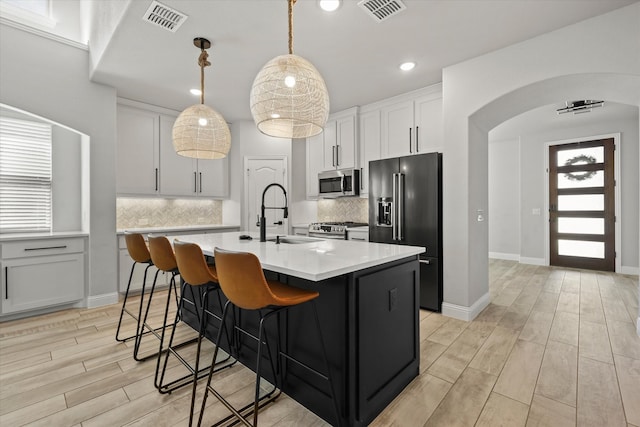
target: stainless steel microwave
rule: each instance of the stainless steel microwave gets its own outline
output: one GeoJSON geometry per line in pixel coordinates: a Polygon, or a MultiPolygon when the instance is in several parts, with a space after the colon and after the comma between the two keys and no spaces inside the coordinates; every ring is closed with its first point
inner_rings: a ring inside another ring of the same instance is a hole
{"type": "Polygon", "coordinates": [[[331,171],[321,172],[318,175],[319,189],[319,197],[326,198],[332,198],[352,196],[359,196],[360,192],[360,170],[351,168],[349,169],[344,169],[331,171]]]}

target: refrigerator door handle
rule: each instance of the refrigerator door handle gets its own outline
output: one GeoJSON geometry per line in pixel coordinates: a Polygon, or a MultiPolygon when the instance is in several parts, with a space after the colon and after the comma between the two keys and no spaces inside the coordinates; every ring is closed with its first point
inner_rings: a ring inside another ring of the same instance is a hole
{"type": "Polygon", "coordinates": [[[345,186],[345,177],[343,174],[341,177],[341,188],[343,195],[344,195],[346,191],[345,186]]]}
{"type": "Polygon", "coordinates": [[[403,240],[403,212],[404,190],[404,175],[400,173],[397,176],[398,198],[396,203],[397,209],[397,240],[403,240]]]}
{"type": "Polygon", "coordinates": [[[391,211],[392,240],[397,240],[397,214],[398,198],[397,183],[397,179],[399,174],[394,173],[392,183],[392,199],[393,203],[391,211]]]}

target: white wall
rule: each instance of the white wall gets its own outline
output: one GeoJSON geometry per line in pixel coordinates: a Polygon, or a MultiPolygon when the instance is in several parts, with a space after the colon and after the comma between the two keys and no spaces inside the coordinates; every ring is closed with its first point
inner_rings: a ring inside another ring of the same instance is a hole
{"type": "Polygon", "coordinates": [[[82,187],[82,176],[81,135],[59,126],[53,126],[52,131],[52,227],[53,231],[83,231],[82,217],[83,212],[82,187]]]}
{"type": "Polygon", "coordinates": [[[73,47],[0,24],[0,102],[60,123],[90,136],[90,230],[88,263],[89,269],[89,296],[94,297],[107,294],[115,296],[117,285],[117,253],[115,229],[115,159],[116,125],[116,91],[112,88],[90,82],[88,78],[89,60],[87,51],[73,47]]]}
{"type": "Polygon", "coordinates": [[[629,6],[444,69],[443,74],[443,114],[445,149],[443,154],[444,264],[444,313],[464,318],[473,318],[488,302],[488,230],[485,222],[476,222],[477,209],[486,209],[487,201],[487,132],[500,123],[516,115],[539,106],[571,99],[602,99],[632,105],[640,105],[640,44],[640,2],[629,6]]]}
{"type": "Polygon", "coordinates": [[[520,252],[520,206],[521,202],[520,191],[520,142],[517,140],[490,141],[488,147],[488,186],[489,190],[488,211],[487,215],[489,227],[489,256],[504,259],[518,260],[520,252]]]}
{"type": "Polygon", "coordinates": [[[244,203],[244,156],[277,155],[287,155],[288,188],[291,189],[291,139],[276,138],[265,135],[258,131],[253,121],[240,121],[232,124],[230,128],[232,137],[231,149],[229,155],[229,178],[230,182],[229,199],[223,201],[223,223],[228,224],[241,224],[241,230],[247,230],[247,222],[242,207],[244,203]]]}

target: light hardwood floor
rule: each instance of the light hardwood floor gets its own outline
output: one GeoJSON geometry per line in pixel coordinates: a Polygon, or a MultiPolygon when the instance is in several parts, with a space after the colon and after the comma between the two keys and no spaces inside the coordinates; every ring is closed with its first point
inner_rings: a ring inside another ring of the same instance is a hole
{"type": "MultiPolygon", "coordinates": [[[[606,273],[523,265],[510,261],[490,260],[490,284],[491,304],[472,322],[464,322],[422,310],[420,323],[421,353],[420,375],[386,409],[371,425],[377,426],[611,426],[640,427],[640,338],[636,335],[635,326],[638,310],[638,278],[606,273]]],[[[183,389],[168,395],[159,395],[153,386],[154,361],[136,362],[131,358],[132,343],[118,343],[113,339],[120,306],[115,305],[101,308],[69,310],[0,324],[0,426],[38,425],[55,426],[174,426],[187,424],[190,390],[183,389]]],[[[276,403],[265,408],[260,415],[260,426],[323,426],[324,422],[284,394],[276,403]]],[[[246,368],[239,366],[220,374],[217,385],[236,402],[251,400],[253,376],[246,368]]],[[[225,414],[225,409],[211,397],[204,417],[210,422],[225,414]]],[[[180,330],[184,337],[193,334],[187,326],[180,330]]],[[[181,367],[173,363],[172,375],[180,374],[181,367]]],[[[147,350],[156,345],[150,337],[147,350]]],[[[153,309],[157,319],[160,309],[153,309]]]]}

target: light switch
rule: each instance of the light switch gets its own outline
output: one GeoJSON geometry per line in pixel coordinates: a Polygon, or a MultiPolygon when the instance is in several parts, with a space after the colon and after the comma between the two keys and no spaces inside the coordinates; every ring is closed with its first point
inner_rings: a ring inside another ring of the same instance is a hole
{"type": "Polygon", "coordinates": [[[484,211],[485,210],[479,209],[477,211],[477,221],[479,222],[483,222],[485,218],[484,217],[484,211]]]}

